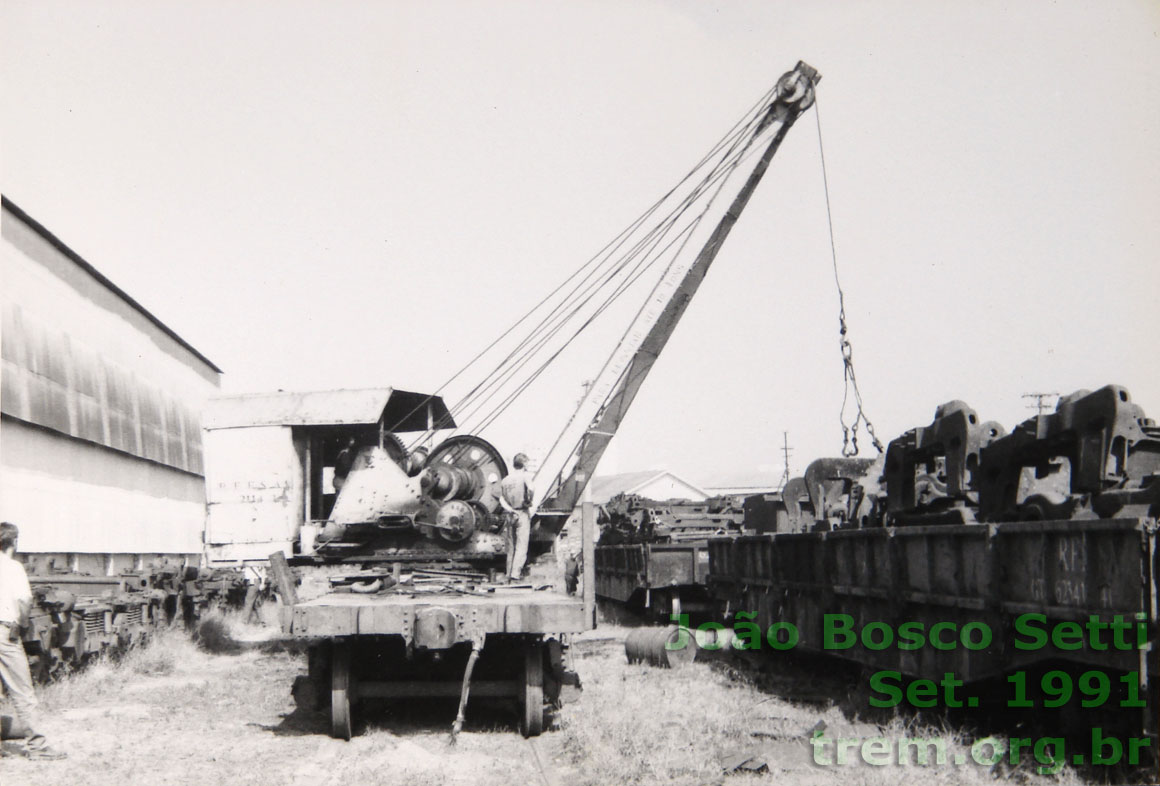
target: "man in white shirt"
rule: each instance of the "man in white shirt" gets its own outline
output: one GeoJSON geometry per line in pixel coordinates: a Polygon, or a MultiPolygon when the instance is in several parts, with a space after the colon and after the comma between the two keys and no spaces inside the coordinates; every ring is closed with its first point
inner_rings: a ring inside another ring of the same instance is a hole
{"type": "Polygon", "coordinates": [[[512,515],[515,520],[514,530],[512,534],[513,544],[510,580],[520,580],[526,560],[530,535],[531,504],[534,495],[533,488],[533,478],[526,468],[527,456],[520,452],[513,457],[514,470],[502,479],[501,484],[500,504],[503,509],[512,515]]]}
{"type": "Polygon", "coordinates": [[[34,691],[28,662],[20,631],[29,623],[32,603],[31,589],[23,565],[15,559],[19,530],[14,524],[3,522],[0,526],[0,681],[11,699],[19,723],[24,729],[27,736],[23,755],[37,759],[64,759],[64,754],[50,749],[44,736],[35,730],[34,718],[38,702],[34,691]]]}

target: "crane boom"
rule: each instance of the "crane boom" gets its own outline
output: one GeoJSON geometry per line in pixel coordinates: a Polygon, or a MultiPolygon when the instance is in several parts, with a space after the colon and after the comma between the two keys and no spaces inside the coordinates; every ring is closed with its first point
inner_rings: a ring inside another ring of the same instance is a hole
{"type": "Polygon", "coordinates": [[[536,477],[536,504],[542,513],[568,513],[574,508],[598,463],[639,390],[763,175],[792,124],[814,102],[814,89],[821,77],[814,68],[800,61],[793,70],[780,77],[772,100],[746,145],[751,146],[776,126],[761,158],[693,262],[677,257],[668,267],[581,401],[564,432],[545,458],[536,477]]]}

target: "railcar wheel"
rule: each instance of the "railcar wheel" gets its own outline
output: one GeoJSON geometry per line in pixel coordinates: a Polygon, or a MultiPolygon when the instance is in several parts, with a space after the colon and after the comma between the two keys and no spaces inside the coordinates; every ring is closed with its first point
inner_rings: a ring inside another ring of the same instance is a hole
{"type": "Polygon", "coordinates": [[[536,641],[524,647],[524,670],[522,686],[522,710],[520,730],[524,737],[535,737],[542,733],[544,724],[543,665],[543,648],[541,642],[536,641]]]}
{"type": "Polygon", "coordinates": [[[335,641],[333,645],[331,664],[331,736],[349,741],[352,735],[351,705],[353,682],[351,677],[349,645],[345,642],[335,641]]]}

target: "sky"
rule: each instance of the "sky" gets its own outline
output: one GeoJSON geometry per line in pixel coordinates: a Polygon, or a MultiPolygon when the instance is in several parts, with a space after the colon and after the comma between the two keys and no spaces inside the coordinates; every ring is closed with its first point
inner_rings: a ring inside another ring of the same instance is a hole
{"type": "MultiPolygon", "coordinates": [[[[783,433],[788,433],[794,475],[815,457],[839,455],[843,385],[835,282],[820,153],[824,149],[838,271],[865,409],[883,441],[930,421],[938,404],[957,398],[1009,429],[1034,413],[1024,395],[1123,384],[1151,416],[1160,418],[1160,375],[1155,360],[1160,222],[1160,4],[1153,2],[694,2],[683,0],[616,2],[69,2],[2,0],[0,8],[0,190],[222,368],[225,392],[383,386],[430,393],[677,181],[783,73],[803,59],[822,73],[817,105],[798,121],[627,416],[601,472],[667,468],[700,485],[781,476],[783,433]]],[[[484,434],[504,452],[544,453],[622,328],[609,323],[579,345],[484,434]]],[[[475,371],[445,389],[451,401],[473,384],[475,371]]]]}

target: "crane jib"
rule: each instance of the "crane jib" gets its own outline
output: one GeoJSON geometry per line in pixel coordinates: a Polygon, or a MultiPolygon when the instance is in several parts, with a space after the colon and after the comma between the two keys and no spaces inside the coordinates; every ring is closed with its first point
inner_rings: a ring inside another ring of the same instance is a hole
{"type": "Polygon", "coordinates": [[[778,80],[772,100],[743,150],[730,166],[735,168],[748,157],[746,151],[775,125],[780,124],[768,142],[765,151],[695,259],[678,254],[670,264],[589,389],[567,427],[541,465],[535,484],[541,497],[536,503],[544,511],[570,511],[577,503],[591,475],[639,389],[668,340],[732,228],[745,207],[781,143],[798,116],[813,104],[815,87],[821,76],[810,66],[802,62],[778,80]]]}

